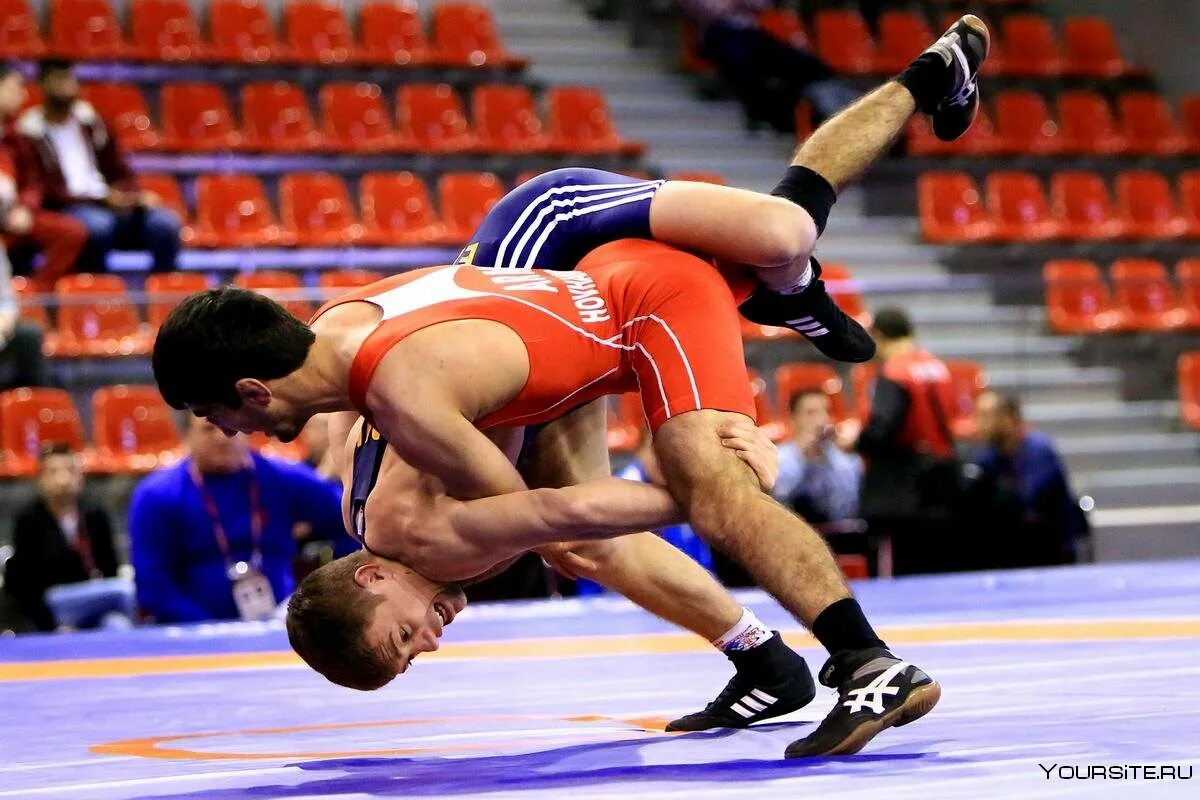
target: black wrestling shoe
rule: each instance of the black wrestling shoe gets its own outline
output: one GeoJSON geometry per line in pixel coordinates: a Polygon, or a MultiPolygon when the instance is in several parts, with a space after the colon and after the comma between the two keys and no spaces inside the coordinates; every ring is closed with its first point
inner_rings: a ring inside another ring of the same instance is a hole
{"type": "Polygon", "coordinates": [[[858,752],[873,738],[888,727],[905,725],[927,714],[940,699],[941,687],[915,665],[899,660],[883,647],[865,650],[841,652],[830,658],[820,672],[821,684],[838,689],[838,702],[813,733],[789,745],[785,752],[787,758],[850,754],[858,752]]]}
{"type": "Polygon", "coordinates": [[[710,702],[704,710],[676,719],[667,725],[666,730],[670,732],[707,730],[714,728],[744,728],[756,722],[778,717],[806,706],[815,697],[815,684],[806,662],[802,657],[786,648],[780,639],[780,644],[794,659],[786,679],[776,684],[757,683],[739,670],[714,701],[710,702]]]}
{"type": "Polygon", "coordinates": [[[797,294],[779,294],[761,285],[739,308],[742,316],[756,324],[786,327],[805,337],[820,352],[833,360],[854,363],[867,362],[875,356],[876,346],[870,334],[857,322],[841,310],[827,292],[821,278],[821,267],[816,258],[812,256],[813,281],[807,288],[797,294]]]}
{"type": "Polygon", "coordinates": [[[960,137],[969,129],[975,118],[980,104],[980,95],[977,82],[977,74],[990,49],[990,35],[986,24],[978,17],[969,14],[964,16],[924,52],[940,56],[954,75],[950,91],[931,114],[934,132],[942,141],[952,141],[960,137]]]}

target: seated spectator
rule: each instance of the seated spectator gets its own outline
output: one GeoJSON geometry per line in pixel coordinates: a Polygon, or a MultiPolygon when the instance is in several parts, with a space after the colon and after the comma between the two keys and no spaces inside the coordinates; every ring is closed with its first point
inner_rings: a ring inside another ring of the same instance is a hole
{"type": "Polygon", "coordinates": [[[1018,567],[1074,563],[1085,559],[1090,549],[1088,522],[1071,490],[1066,472],[1051,440],[1045,434],[1029,429],[1023,421],[1020,401],[1015,395],[987,390],[976,403],[976,425],[983,445],[972,460],[975,465],[971,508],[979,509],[980,523],[990,523],[990,531],[980,557],[986,567],[1018,567]]]}
{"type": "Polygon", "coordinates": [[[29,178],[17,169],[22,164],[28,173],[29,155],[23,148],[21,137],[14,131],[13,118],[26,100],[25,78],[10,65],[0,63],[0,242],[7,247],[23,273],[32,273],[34,281],[42,291],[50,291],[57,279],[73,270],[87,240],[87,231],[81,222],[65,214],[50,212],[37,207],[40,201],[22,182],[29,178]],[[32,256],[40,252],[44,259],[35,271],[29,268],[32,256]]]}
{"type": "Polygon", "coordinates": [[[267,618],[294,589],[293,563],[297,550],[295,534],[298,525],[308,525],[314,536],[330,539],[343,535],[339,487],[317,475],[310,467],[251,453],[244,436],[229,438],[206,420],[189,416],[186,440],[190,457],[146,476],[133,490],[128,522],[138,601],[142,611],[160,623],[267,618]]]}
{"type": "MultiPolygon", "coordinates": [[[[50,444],[43,449],[39,464],[38,497],[16,515],[14,530],[14,554],[8,561],[5,573],[5,589],[22,613],[38,631],[53,631],[60,624],[47,601],[47,592],[54,587],[78,584],[102,578],[114,578],[118,572],[110,516],[104,508],[83,496],[83,474],[80,456],[64,444],[50,444]]],[[[72,621],[75,627],[88,627],[99,622],[103,612],[72,621]]],[[[125,605],[126,595],[112,602],[99,604],[104,612],[125,605]]],[[[103,588],[99,594],[109,595],[103,588]]]]}
{"type": "Polygon", "coordinates": [[[84,271],[104,271],[111,250],[150,250],[155,272],[175,269],[179,249],[181,224],[174,214],[160,207],[160,199],[152,192],[138,190],[134,173],[94,108],[78,98],[79,86],[71,65],[61,61],[42,62],[39,75],[45,104],[31,109],[21,116],[16,127],[24,139],[23,148],[28,163],[18,169],[28,187],[26,195],[39,201],[30,205],[69,213],[87,228],[87,243],[78,267],[84,271]]]}
{"type": "Polygon", "coordinates": [[[12,287],[10,266],[2,248],[0,248],[0,391],[13,388],[45,385],[44,361],[42,351],[43,333],[37,325],[20,319],[18,299],[12,287]]]}
{"type": "Polygon", "coordinates": [[[843,451],[835,444],[829,397],[820,390],[800,391],[791,398],[790,413],[793,432],[791,440],[779,446],[779,474],[772,494],[781,502],[792,507],[809,522],[817,523],[849,519],[857,515],[862,463],[858,457],[843,451]]]}

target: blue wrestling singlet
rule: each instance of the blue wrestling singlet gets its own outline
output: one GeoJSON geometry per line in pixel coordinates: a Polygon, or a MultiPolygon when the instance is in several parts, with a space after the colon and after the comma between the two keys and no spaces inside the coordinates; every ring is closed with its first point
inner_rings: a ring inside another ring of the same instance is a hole
{"type": "Polygon", "coordinates": [[[364,420],[354,448],[352,467],[350,510],[352,528],[351,533],[368,552],[374,553],[365,541],[366,527],[365,508],[367,500],[377,481],[386,449],[387,443],[376,429],[364,420]]]}

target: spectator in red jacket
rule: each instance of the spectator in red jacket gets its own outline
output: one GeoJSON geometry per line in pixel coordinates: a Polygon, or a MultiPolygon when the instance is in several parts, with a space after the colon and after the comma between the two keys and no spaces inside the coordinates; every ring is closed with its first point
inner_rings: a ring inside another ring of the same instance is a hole
{"type": "Polygon", "coordinates": [[[73,270],[87,239],[87,230],[81,222],[67,215],[43,210],[22,192],[20,167],[26,160],[21,140],[12,127],[12,119],[26,100],[25,78],[9,64],[0,64],[0,236],[17,268],[24,272],[34,271],[34,280],[41,289],[50,290],[55,280],[73,270]],[[35,271],[29,269],[28,264],[39,251],[43,257],[40,267],[35,271]]]}
{"type": "Polygon", "coordinates": [[[174,270],[180,245],[180,222],[172,213],[160,207],[160,199],[152,192],[138,190],[135,174],[94,108],[78,98],[79,86],[70,63],[59,61],[42,62],[39,75],[45,105],[28,110],[17,123],[18,132],[24,137],[29,153],[28,193],[43,208],[66,211],[87,227],[88,240],[79,268],[90,271],[103,271],[108,253],[115,249],[149,249],[155,271],[174,270]]]}

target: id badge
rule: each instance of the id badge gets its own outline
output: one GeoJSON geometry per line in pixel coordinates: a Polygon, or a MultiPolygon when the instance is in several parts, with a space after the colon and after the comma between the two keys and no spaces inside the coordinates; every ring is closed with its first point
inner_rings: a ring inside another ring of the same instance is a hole
{"type": "Polygon", "coordinates": [[[232,592],[241,620],[260,620],[269,618],[274,614],[276,603],[272,587],[268,579],[259,571],[250,567],[243,562],[239,562],[238,567],[231,571],[232,592]]]}

